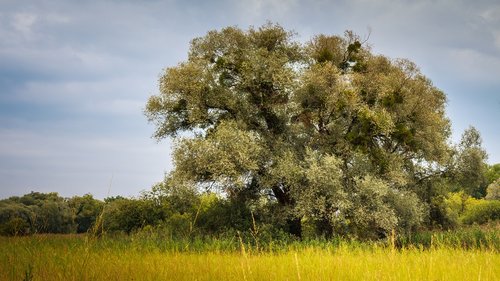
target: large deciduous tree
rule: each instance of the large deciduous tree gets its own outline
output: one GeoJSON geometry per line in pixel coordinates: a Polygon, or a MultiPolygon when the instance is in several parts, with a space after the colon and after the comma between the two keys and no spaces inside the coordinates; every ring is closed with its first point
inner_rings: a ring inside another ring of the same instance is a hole
{"type": "Polygon", "coordinates": [[[409,230],[421,223],[427,213],[422,182],[433,175],[447,158],[449,129],[449,122],[445,115],[446,96],[409,61],[392,59],[372,53],[369,47],[350,31],[340,36],[318,35],[305,45],[293,39],[294,34],[273,23],[258,28],[242,29],[229,27],[192,40],[187,61],[166,69],[159,81],[160,93],[149,98],[145,111],[148,119],[156,124],[155,138],[176,137],[174,153],[175,170],[171,174],[168,182],[222,190],[227,196],[243,198],[242,202],[260,199],[265,199],[278,205],[290,233],[300,236],[302,221],[312,222],[325,234],[342,233],[358,235],[383,235],[392,229],[409,230]]]}

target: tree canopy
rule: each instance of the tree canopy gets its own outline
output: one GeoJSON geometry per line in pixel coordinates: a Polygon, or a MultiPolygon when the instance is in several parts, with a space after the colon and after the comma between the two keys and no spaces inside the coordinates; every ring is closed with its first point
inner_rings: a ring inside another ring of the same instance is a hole
{"type": "Polygon", "coordinates": [[[228,27],[192,40],[187,60],[165,70],[159,80],[159,94],[150,97],[145,110],[148,119],[156,125],[155,138],[175,137],[176,141],[173,155],[175,167],[168,180],[171,184],[186,185],[218,190],[228,197],[250,205],[275,204],[273,212],[279,213],[290,233],[300,236],[302,222],[312,222],[318,230],[328,235],[345,232],[356,235],[384,235],[393,229],[410,230],[424,221],[430,204],[425,196],[427,187],[423,182],[438,172],[448,161],[450,124],[445,115],[446,96],[425,77],[414,63],[404,59],[393,59],[373,53],[360,37],[349,31],[342,36],[318,35],[306,43],[297,42],[293,33],[276,24],[267,24],[258,28],[241,29],[236,27],[228,27]]]}

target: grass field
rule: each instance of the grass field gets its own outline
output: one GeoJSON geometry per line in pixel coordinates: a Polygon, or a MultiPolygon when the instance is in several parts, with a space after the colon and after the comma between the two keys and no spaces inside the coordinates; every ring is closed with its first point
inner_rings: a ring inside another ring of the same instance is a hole
{"type": "Polygon", "coordinates": [[[481,245],[467,249],[443,243],[426,247],[410,247],[398,249],[385,244],[344,242],[316,245],[312,243],[298,243],[285,249],[268,247],[264,250],[257,250],[238,241],[204,243],[197,246],[189,242],[182,244],[136,236],[128,237],[108,237],[97,239],[81,235],[36,235],[28,237],[0,237],[0,280],[500,280],[500,254],[495,245],[481,245]]]}

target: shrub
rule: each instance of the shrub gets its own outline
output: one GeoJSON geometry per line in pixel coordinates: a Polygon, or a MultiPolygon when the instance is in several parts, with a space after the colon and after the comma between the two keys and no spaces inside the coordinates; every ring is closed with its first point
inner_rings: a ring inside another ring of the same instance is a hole
{"type": "Polygon", "coordinates": [[[19,217],[15,217],[11,218],[6,222],[1,225],[0,226],[0,234],[3,235],[15,236],[29,233],[29,223],[23,219],[19,217]]]}
{"type": "Polygon", "coordinates": [[[485,199],[490,200],[500,200],[500,179],[497,179],[497,180],[490,184],[487,188],[487,194],[485,198],[485,199]]]}
{"type": "Polygon", "coordinates": [[[478,200],[475,203],[470,205],[466,210],[460,220],[465,224],[475,224],[473,223],[481,224],[485,223],[489,221],[492,221],[500,219],[500,200],[478,200]]]}

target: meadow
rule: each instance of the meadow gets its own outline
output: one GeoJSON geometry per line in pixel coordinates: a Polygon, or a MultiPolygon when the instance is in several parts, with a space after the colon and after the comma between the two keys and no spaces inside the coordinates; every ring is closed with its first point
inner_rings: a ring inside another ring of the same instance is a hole
{"type": "Polygon", "coordinates": [[[353,240],[320,240],[283,242],[273,241],[259,244],[236,237],[220,239],[170,239],[161,235],[142,233],[131,235],[108,236],[97,238],[90,235],[61,235],[51,234],[16,237],[0,237],[0,280],[500,280],[500,258],[498,230],[484,231],[475,229],[469,231],[420,234],[409,239],[403,239],[374,242],[361,242],[353,240]]]}

